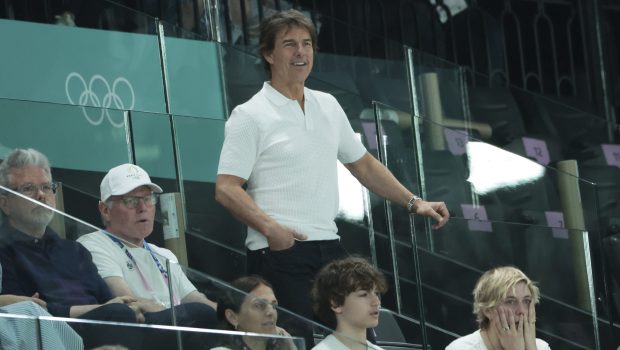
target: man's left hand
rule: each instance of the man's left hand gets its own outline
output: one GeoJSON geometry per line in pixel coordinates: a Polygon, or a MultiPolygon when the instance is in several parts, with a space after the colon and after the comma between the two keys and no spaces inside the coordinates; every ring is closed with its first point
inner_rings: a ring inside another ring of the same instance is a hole
{"type": "Polygon", "coordinates": [[[418,215],[429,216],[437,222],[431,227],[434,229],[442,228],[450,218],[450,214],[445,203],[443,202],[428,202],[423,200],[419,200],[415,205],[414,209],[414,213],[418,215]]]}

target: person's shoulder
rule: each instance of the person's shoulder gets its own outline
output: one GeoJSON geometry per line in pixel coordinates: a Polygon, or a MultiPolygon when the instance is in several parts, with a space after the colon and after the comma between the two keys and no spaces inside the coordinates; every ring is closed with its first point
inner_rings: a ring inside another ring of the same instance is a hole
{"type": "Polygon", "coordinates": [[[536,339],[536,346],[537,350],[550,350],[550,348],[549,344],[545,341],[541,339],[537,338],[536,339]]]}
{"type": "Polygon", "coordinates": [[[81,236],[77,239],[78,242],[96,240],[96,239],[100,239],[106,235],[102,232],[98,230],[81,236]]]}
{"type": "Polygon", "coordinates": [[[482,340],[482,339],[478,331],[475,332],[456,339],[449,344],[445,349],[448,350],[461,350],[474,349],[478,349],[478,346],[482,340]]]}
{"type": "Polygon", "coordinates": [[[104,239],[106,238],[104,233],[100,231],[96,231],[91,233],[85,234],[81,236],[77,239],[77,242],[87,247],[92,246],[90,245],[95,245],[99,246],[104,239]]]}
{"type": "Polygon", "coordinates": [[[232,112],[231,117],[236,116],[236,117],[243,116],[251,116],[255,115],[257,108],[263,108],[267,106],[269,101],[263,87],[249,99],[235,107],[232,112]]]}
{"type": "Polygon", "coordinates": [[[343,345],[338,341],[336,337],[330,334],[312,348],[312,350],[334,350],[343,349],[343,345]]]}
{"type": "Polygon", "coordinates": [[[313,350],[329,350],[330,348],[326,342],[327,341],[323,340],[322,341],[315,345],[312,349],[313,350]]]}

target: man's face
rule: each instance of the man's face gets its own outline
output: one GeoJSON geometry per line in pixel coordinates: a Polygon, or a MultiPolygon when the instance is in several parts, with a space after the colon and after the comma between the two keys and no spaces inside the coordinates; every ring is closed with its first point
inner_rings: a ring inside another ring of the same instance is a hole
{"type": "Polygon", "coordinates": [[[106,230],[111,233],[127,241],[136,245],[141,246],[144,239],[152,233],[156,208],[154,204],[146,204],[143,199],[152,195],[152,190],[147,186],[141,186],[126,194],[121,196],[112,196],[109,200],[114,202],[109,205],[105,203],[100,203],[99,208],[102,215],[107,224],[106,230]],[[128,207],[123,198],[130,198],[133,197],[142,198],[137,201],[137,205],[133,208],[128,207]]]}
{"type": "Polygon", "coordinates": [[[344,304],[337,307],[332,307],[338,321],[338,328],[349,330],[359,330],[376,327],[379,321],[380,297],[375,287],[371,290],[358,290],[349,294],[345,297],[344,304]]]}
{"type": "MultiPolygon", "coordinates": [[[[40,236],[53,218],[54,212],[34,202],[10,193],[6,193],[0,197],[0,205],[3,211],[8,218],[11,225],[27,234],[35,236],[40,236]]],[[[9,177],[9,187],[17,192],[30,188],[32,192],[23,194],[30,197],[35,200],[54,208],[56,207],[56,201],[55,194],[50,190],[51,186],[51,179],[43,168],[35,166],[30,166],[11,170],[9,177]]]]}
{"type": "Polygon", "coordinates": [[[278,85],[286,85],[303,84],[312,70],[314,49],[311,37],[307,30],[297,26],[283,28],[276,36],[273,51],[264,57],[271,66],[271,78],[272,84],[278,85]]]}

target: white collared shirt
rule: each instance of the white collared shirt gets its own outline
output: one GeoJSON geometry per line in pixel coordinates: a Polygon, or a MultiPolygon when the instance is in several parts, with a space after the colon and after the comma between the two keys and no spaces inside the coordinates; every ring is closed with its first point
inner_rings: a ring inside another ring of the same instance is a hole
{"type": "MultiPolygon", "coordinates": [[[[345,164],[357,161],[365,154],[366,150],[354,133],[344,111],[332,95],[304,87],[304,112],[297,101],[287,98],[266,82],[261,90],[248,101],[234,109],[226,124],[225,139],[220,158],[218,174],[233,175],[247,180],[247,192],[261,209],[278,222],[308,236],[308,240],[327,240],[339,238],[334,220],[338,210],[338,193],[337,160],[345,164]]],[[[252,228],[248,228],[247,247],[252,250],[261,249],[269,246],[264,236],[252,228]]]]}

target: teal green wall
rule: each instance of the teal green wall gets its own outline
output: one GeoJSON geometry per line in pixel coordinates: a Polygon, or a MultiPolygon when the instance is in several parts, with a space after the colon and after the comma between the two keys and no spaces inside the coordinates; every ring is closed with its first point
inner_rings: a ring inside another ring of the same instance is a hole
{"type": "MultiPolygon", "coordinates": [[[[170,119],[166,112],[158,36],[116,32],[5,20],[0,20],[0,47],[5,48],[0,58],[0,158],[12,149],[19,147],[34,147],[47,154],[54,166],[78,170],[104,171],[129,159],[129,154],[123,115],[119,109],[132,109],[133,133],[137,163],[146,168],[153,176],[174,178],[174,156],[170,119]]],[[[223,135],[223,126],[226,117],[217,43],[166,37],[166,53],[169,82],[170,112],[176,115],[175,121],[184,180],[214,181],[223,135]]]]}

